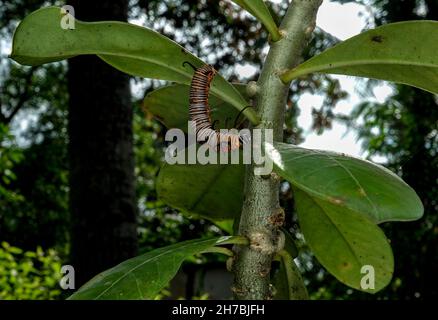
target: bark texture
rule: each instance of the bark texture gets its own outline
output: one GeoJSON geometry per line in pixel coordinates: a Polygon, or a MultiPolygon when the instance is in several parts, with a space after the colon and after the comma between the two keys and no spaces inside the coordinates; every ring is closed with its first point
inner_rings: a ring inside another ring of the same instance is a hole
{"type": "MultiPolygon", "coordinates": [[[[69,119],[70,197],[70,207],[72,222],[72,239],[71,258],[76,274],[76,288],[100,272],[137,254],[137,232],[132,122],[133,114],[129,81],[129,77],[108,65],[95,56],[81,56],[70,59],[68,63],[69,119]]],[[[76,18],[83,21],[116,20],[127,21],[128,0],[96,0],[92,1],[76,0],[69,3],[74,6],[76,18]]]]}

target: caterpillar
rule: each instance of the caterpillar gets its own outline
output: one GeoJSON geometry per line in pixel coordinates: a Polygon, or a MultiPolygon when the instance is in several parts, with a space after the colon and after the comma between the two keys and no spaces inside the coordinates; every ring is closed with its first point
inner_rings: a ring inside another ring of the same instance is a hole
{"type": "Polygon", "coordinates": [[[210,86],[213,79],[217,72],[212,66],[207,64],[197,68],[187,61],[182,65],[189,64],[195,71],[191,81],[189,99],[189,115],[191,120],[195,127],[196,140],[201,143],[206,143],[211,149],[226,152],[232,151],[238,149],[242,143],[246,143],[248,141],[248,137],[242,137],[241,135],[233,133],[222,133],[217,130],[215,130],[211,120],[211,110],[208,101],[210,86]]]}

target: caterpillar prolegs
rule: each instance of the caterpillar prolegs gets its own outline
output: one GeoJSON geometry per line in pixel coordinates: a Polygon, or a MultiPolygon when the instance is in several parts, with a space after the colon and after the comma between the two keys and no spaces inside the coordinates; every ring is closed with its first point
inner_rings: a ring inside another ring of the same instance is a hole
{"type": "Polygon", "coordinates": [[[198,142],[207,144],[212,149],[218,151],[227,152],[235,150],[239,148],[241,144],[247,143],[250,139],[250,137],[245,135],[241,135],[237,133],[224,133],[214,129],[211,119],[210,113],[211,111],[208,101],[210,86],[213,79],[217,72],[211,65],[204,65],[198,68],[197,68],[187,61],[182,65],[189,64],[195,71],[191,82],[189,100],[190,105],[189,112],[190,120],[194,123],[196,138],[198,142]]]}

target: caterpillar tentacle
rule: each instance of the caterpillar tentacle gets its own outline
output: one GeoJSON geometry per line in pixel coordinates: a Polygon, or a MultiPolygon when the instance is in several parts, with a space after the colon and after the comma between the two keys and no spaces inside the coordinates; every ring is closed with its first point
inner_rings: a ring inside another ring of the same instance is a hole
{"type": "Polygon", "coordinates": [[[247,106],[241,110],[240,111],[235,119],[233,128],[238,128],[244,120],[240,123],[238,125],[238,121],[240,117],[246,109],[251,108],[253,107],[251,106],[247,106]]]}
{"type": "Polygon", "coordinates": [[[197,67],[196,67],[191,63],[188,61],[184,61],[182,65],[183,65],[184,68],[187,63],[190,67],[192,67],[195,72],[197,69],[197,67]]]}

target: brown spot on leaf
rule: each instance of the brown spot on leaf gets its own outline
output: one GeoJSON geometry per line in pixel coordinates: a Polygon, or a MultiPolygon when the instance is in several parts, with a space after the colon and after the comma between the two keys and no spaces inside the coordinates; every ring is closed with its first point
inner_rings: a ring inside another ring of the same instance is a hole
{"type": "Polygon", "coordinates": [[[379,35],[374,35],[371,39],[371,41],[378,43],[382,43],[384,39],[383,36],[379,35]]]}
{"type": "Polygon", "coordinates": [[[343,262],[341,267],[343,268],[341,269],[350,269],[352,265],[350,264],[352,263],[344,262],[343,262]]]}

